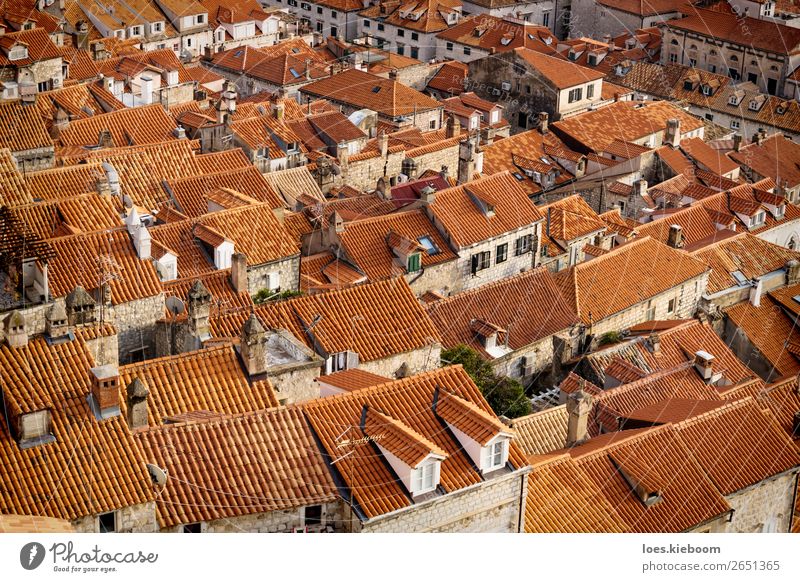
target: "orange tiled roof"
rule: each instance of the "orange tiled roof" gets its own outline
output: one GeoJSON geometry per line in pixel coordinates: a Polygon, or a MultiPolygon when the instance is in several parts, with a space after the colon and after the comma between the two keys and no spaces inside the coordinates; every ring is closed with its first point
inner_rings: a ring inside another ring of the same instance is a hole
{"type": "MultiPolygon", "coordinates": [[[[211,192],[221,188],[226,188],[243,194],[260,202],[266,203],[272,208],[283,208],[283,201],[260,172],[252,164],[242,168],[228,168],[216,167],[216,173],[200,173],[166,181],[166,186],[178,205],[183,214],[192,218],[199,218],[208,212],[208,197],[211,192]]],[[[200,166],[202,156],[197,156],[196,160],[200,166]]]]}
{"type": "MultiPolygon", "coordinates": [[[[280,302],[257,306],[255,312],[266,328],[286,328],[298,339],[329,354],[347,351],[357,352],[361,362],[375,361],[396,354],[422,349],[434,342],[440,342],[439,334],[416,299],[404,278],[353,286],[345,289],[299,297],[280,302]],[[306,331],[314,320],[318,321],[313,328],[313,343],[306,331]]],[[[212,319],[212,333],[217,337],[238,337],[249,311],[212,319]]]]}
{"type": "Polygon", "coordinates": [[[145,460],[169,471],[169,478],[156,503],[158,522],[162,529],[182,524],[230,519],[246,515],[293,510],[299,507],[334,502],[338,497],[336,487],[301,410],[297,408],[283,408],[260,413],[241,415],[199,423],[165,425],[138,432],[136,437],[145,460]],[[209,484],[209,475],[214,475],[212,488],[209,484]]]}
{"type": "Polygon", "coordinates": [[[765,415],[753,399],[744,399],[677,424],[676,429],[680,438],[709,477],[723,494],[730,495],[747,487],[781,473],[800,466],[800,452],[791,440],[770,415],[765,415]]]}
{"type": "Polygon", "coordinates": [[[70,198],[57,202],[44,202],[15,207],[11,212],[29,226],[36,235],[44,239],[82,232],[94,232],[113,229],[124,225],[114,204],[108,199],[94,194],[87,194],[70,198]]]}
{"type": "Polygon", "coordinates": [[[558,40],[547,27],[533,25],[484,13],[473,15],[462,20],[457,24],[437,34],[437,38],[469,46],[489,52],[499,53],[513,50],[522,47],[549,53],[555,53],[558,40]]]}
{"type": "Polygon", "coordinates": [[[503,332],[498,339],[498,346],[507,340],[509,349],[518,350],[571,327],[579,320],[562,296],[549,271],[542,267],[437,301],[427,307],[428,314],[442,335],[445,346],[450,347],[460,344],[469,345],[487,357],[494,357],[487,353],[481,340],[472,330],[471,322],[476,319],[484,319],[508,331],[508,339],[503,332]]]}
{"type": "MultiPolygon", "coordinates": [[[[475,423],[466,428],[499,424],[498,430],[508,430],[496,418],[475,385],[461,366],[451,366],[377,386],[310,402],[304,405],[304,410],[326,453],[332,458],[339,459],[335,467],[345,486],[352,494],[356,510],[367,518],[372,518],[411,506],[415,503],[369,442],[340,447],[343,440],[356,441],[364,436],[358,428],[364,406],[374,407],[396,420],[401,422],[443,451],[447,457],[442,461],[440,486],[446,494],[482,482],[482,476],[478,473],[462,448],[449,431],[442,431],[442,420],[433,409],[437,392],[441,392],[437,410],[445,402],[460,401],[458,412],[467,414],[475,423]]],[[[512,442],[509,461],[516,470],[525,466],[524,458],[512,442]]],[[[459,415],[455,420],[462,421],[463,417],[459,415]]],[[[477,431],[482,435],[485,431],[481,428],[477,431]]]]}
{"type": "Polygon", "coordinates": [[[392,379],[382,376],[357,368],[348,369],[319,377],[314,381],[327,384],[344,391],[352,391],[379,385],[391,381],[392,379]]]}
{"type": "Polygon", "coordinates": [[[198,167],[203,174],[212,174],[224,171],[229,172],[233,170],[248,168],[252,165],[241,148],[233,148],[228,150],[217,152],[202,154],[196,156],[198,167]]]}
{"type": "Polygon", "coordinates": [[[707,293],[713,294],[739,285],[731,274],[736,271],[740,271],[746,278],[750,279],[764,275],[781,268],[791,259],[800,259],[800,252],[791,250],[766,241],[748,233],[743,233],[736,236],[714,243],[691,253],[693,257],[707,264],[712,270],[708,282],[707,293]]]}
{"type": "Polygon", "coordinates": [[[96,365],[90,351],[80,337],[65,343],[50,346],[43,337],[30,340],[24,348],[12,348],[4,343],[0,348],[0,364],[4,372],[3,393],[7,411],[13,414],[49,409],[54,442],[24,449],[20,448],[8,429],[7,422],[0,423],[0,460],[4,469],[3,489],[0,493],[0,513],[49,516],[70,521],[125,507],[149,502],[154,499],[154,490],[142,456],[121,415],[97,422],[86,398],[91,390],[90,369],[96,365]]]}
{"type": "Polygon", "coordinates": [[[375,407],[365,405],[363,419],[361,427],[366,436],[376,438],[379,447],[388,451],[412,468],[416,468],[423,461],[432,455],[444,458],[448,455],[438,446],[412,429],[404,423],[378,411],[375,407]]]}
{"type": "Polygon", "coordinates": [[[175,123],[160,104],[154,104],[135,108],[130,108],[72,121],[68,127],[60,132],[58,141],[61,146],[89,146],[98,144],[100,132],[104,130],[110,131],[113,142],[116,147],[151,144],[167,141],[174,139],[175,123]]]}
{"type": "Polygon", "coordinates": [[[26,534],[35,533],[74,533],[75,529],[70,522],[66,520],[48,517],[28,515],[0,515],[0,533],[22,533],[26,534]]]}
{"type": "Polygon", "coordinates": [[[508,232],[536,223],[543,218],[539,210],[530,200],[516,179],[508,171],[472,181],[466,184],[437,192],[435,200],[429,207],[436,220],[441,223],[452,241],[458,247],[463,248],[508,232]],[[475,203],[475,197],[491,205],[494,210],[494,215],[487,218],[475,203]]]}
{"type": "Polygon", "coordinates": [[[706,264],[680,251],[667,246],[647,236],[621,246],[612,252],[576,266],[556,276],[563,295],[571,300],[583,323],[596,322],[622,311],[705,273],[708,269],[706,264]]]}
{"type": "Polygon", "coordinates": [[[165,357],[120,367],[119,372],[121,381],[120,390],[123,414],[127,414],[126,388],[137,377],[148,390],[147,403],[148,422],[152,427],[163,424],[166,418],[188,412],[204,411],[217,413],[234,414],[262,410],[278,406],[278,401],[270,382],[249,382],[236,353],[231,345],[203,349],[174,356],[165,357]]]}
{"type": "Polygon", "coordinates": [[[78,285],[89,291],[97,289],[100,276],[101,260],[106,257],[110,257],[116,277],[110,281],[112,304],[117,305],[143,298],[157,296],[162,292],[159,278],[151,261],[138,258],[127,231],[121,229],[98,233],[79,234],[53,239],[50,242],[57,255],[48,262],[48,273],[51,297],[64,297],[78,285]]]}
{"type": "Polygon", "coordinates": [[[456,61],[444,62],[441,67],[429,81],[427,87],[433,89],[456,95],[461,94],[464,90],[464,83],[467,78],[468,72],[468,68],[466,64],[456,61]]]}
{"type": "Polygon", "coordinates": [[[564,448],[566,444],[568,421],[569,416],[565,405],[561,405],[552,408],[533,413],[529,415],[512,419],[509,426],[514,430],[514,440],[526,455],[543,455],[564,448]]]}
{"type": "Polygon", "coordinates": [[[53,147],[53,142],[41,117],[37,108],[23,105],[18,101],[0,102],[0,148],[8,148],[13,152],[18,152],[42,148],[49,148],[53,147]]]}
{"type": "Polygon", "coordinates": [[[369,108],[386,117],[395,118],[414,114],[414,112],[422,112],[441,107],[438,102],[429,97],[394,80],[386,79],[355,69],[348,69],[340,73],[304,86],[300,91],[302,93],[348,104],[360,108],[369,108]]]}
{"type": "Polygon", "coordinates": [[[587,67],[583,67],[566,60],[545,54],[539,51],[521,47],[514,50],[516,55],[528,63],[555,87],[560,90],[565,89],[603,78],[604,73],[587,67]]]}
{"type": "Polygon", "coordinates": [[[669,119],[676,118],[680,120],[682,134],[701,128],[703,124],[701,120],[689,114],[670,102],[664,101],[641,102],[635,101],[620,101],[593,111],[552,123],[552,128],[570,143],[574,142],[589,151],[602,152],[615,139],[634,142],[654,133],[664,132],[669,119]]]}
{"type": "Polygon", "coordinates": [[[395,213],[379,217],[353,221],[346,224],[345,230],[338,235],[347,256],[361,268],[371,280],[376,280],[405,274],[407,265],[399,265],[387,238],[389,234],[399,235],[416,242],[423,237],[429,237],[435,246],[435,253],[421,249],[421,267],[428,267],[456,259],[457,257],[434,225],[422,211],[416,210],[407,212],[395,213]]]}

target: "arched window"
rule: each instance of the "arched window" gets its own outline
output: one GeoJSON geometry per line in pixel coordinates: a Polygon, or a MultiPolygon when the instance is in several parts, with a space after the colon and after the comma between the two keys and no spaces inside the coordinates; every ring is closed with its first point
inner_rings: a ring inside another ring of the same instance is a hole
{"type": "Polygon", "coordinates": [[[677,45],[679,44],[677,40],[676,39],[672,39],[671,44],[673,45],[677,45]]]}

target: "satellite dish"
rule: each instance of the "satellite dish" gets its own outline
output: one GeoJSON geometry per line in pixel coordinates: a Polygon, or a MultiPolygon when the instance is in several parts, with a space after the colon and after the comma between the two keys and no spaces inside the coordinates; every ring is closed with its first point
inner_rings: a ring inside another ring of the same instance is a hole
{"type": "Polygon", "coordinates": [[[125,207],[126,208],[132,208],[133,206],[133,202],[131,198],[127,195],[123,196],[123,203],[125,207]]]}
{"type": "Polygon", "coordinates": [[[166,299],[166,306],[170,311],[173,315],[177,316],[181,314],[185,311],[185,304],[179,297],[171,296],[166,299]]]}
{"type": "Polygon", "coordinates": [[[157,466],[153,464],[148,464],[146,465],[151,478],[154,483],[160,486],[164,486],[166,484],[168,475],[168,471],[157,466]]]}

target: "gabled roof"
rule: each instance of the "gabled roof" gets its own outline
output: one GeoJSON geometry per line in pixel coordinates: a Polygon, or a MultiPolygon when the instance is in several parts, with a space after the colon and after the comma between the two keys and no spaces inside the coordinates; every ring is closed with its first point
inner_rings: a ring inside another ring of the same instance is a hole
{"type": "Polygon", "coordinates": [[[500,53],[523,47],[550,53],[554,53],[558,40],[547,27],[532,25],[487,14],[474,15],[462,20],[457,24],[437,34],[437,38],[456,43],[466,45],[489,52],[500,53]]]}
{"type": "Polygon", "coordinates": [[[601,79],[605,76],[602,72],[575,64],[562,58],[553,57],[538,51],[525,48],[516,48],[515,52],[517,56],[528,63],[554,86],[561,90],[601,79]]]}
{"type": "Polygon", "coordinates": [[[3,392],[6,410],[11,418],[20,413],[49,409],[54,442],[21,449],[5,422],[0,423],[0,461],[4,469],[3,489],[0,493],[0,513],[50,516],[71,521],[109,511],[154,501],[154,491],[141,454],[121,415],[98,422],[88,402],[91,385],[89,370],[97,365],[81,336],[71,341],[50,346],[43,337],[30,339],[26,346],[12,349],[4,342],[0,348],[0,365],[4,371],[3,392]]]}
{"type": "Polygon", "coordinates": [[[704,263],[691,257],[685,253],[667,246],[648,237],[644,237],[628,243],[605,255],[575,266],[556,275],[556,279],[564,296],[570,300],[584,323],[597,322],[631,307],[703,274],[709,269],[704,263]]]}
{"type": "Polygon", "coordinates": [[[120,147],[151,144],[173,140],[176,124],[165,111],[160,103],[140,107],[130,108],[72,121],[68,127],[60,132],[58,141],[61,146],[93,146],[98,145],[100,132],[106,130],[110,132],[115,147],[120,147]]]}
{"type": "MultiPolygon", "coordinates": [[[[497,419],[475,385],[461,366],[451,366],[349,393],[316,400],[302,405],[328,459],[336,462],[335,469],[343,485],[344,495],[352,497],[356,512],[367,519],[413,506],[414,502],[383,457],[375,451],[375,443],[358,441],[364,436],[359,427],[364,407],[374,408],[402,423],[446,454],[441,466],[440,491],[447,494],[481,482],[483,478],[451,432],[442,429],[442,420],[433,408],[438,391],[440,400],[437,409],[445,402],[458,400],[463,403],[462,413],[468,411],[469,425],[482,434],[475,434],[483,441],[483,427],[498,423],[497,431],[508,430],[497,419]]],[[[509,460],[515,470],[525,466],[524,458],[512,442],[509,460]]]]}
{"type": "Polygon", "coordinates": [[[441,448],[400,421],[382,413],[374,407],[364,405],[361,428],[367,437],[375,438],[377,443],[380,448],[387,450],[411,468],[416,468],[425,460],[432,456],[444,459],[448,455],[441,448]]]}
{"type": "MultiPolygon", "coordinates": [[[[441,342],[439,335],[403,277],[391,280],[368,283],[343,289],[299,297],[284,301],[256,306],[255,312],[267,328],[284,328],[311,347],[328,354],[350,351],[358,353],[361,362],[379,360],[389,356],[426,348],[432,344],[441,342]]],[[[238,337],[242,326],[250,310],[212,319],[212,333],[217,337],[238,337]]]]}
{"type": "Polygon", "coordinates": [[[386,79],[355,69],[348,69],[340,73],[304,86],[300,91],[305,94],[319,97],[361,108],[366,108],[376,111],[381,115],[392,118],[411,115],[442,107],[439,103],[431,98],[392,79],[386,79]]]}
{"type": "Polygon", "coordinates": [[[0,102],[0,147],[9,149],[13,152],[18,152],[42,148],[53,148],[53,142],[41,117],[37,108],[23,105],[18,101],[0,102]]]}
{"type": "Polygon", "coordinates": [[[372,19],[398,27],[428,33],[438,32],[447,29],[450,25],[447,20],[448,15],[455,12],[460,15],[462,6],[461,0],[405,0],[407,1],[389,2],[370,6],[360,12],[359,16],[372,19]]]}
{"type": "Polygon", "coordinates": [[[530,200],[515,178],[508,171],[471,181],[466,184],[437,192],[435,200],[429,207],[436,220],[442,224],[450,239],[458,247],[463,248],[508,232],[534,224],[543,218],[540,211],[530,200]],[[492,204],[494,215],[488,218],[475,203],[474,197],[492,204]]]}
{"type": "Polygon", "coordinates": [[[235,414],[277,407],[279,402],[269,381],[249,383],[247,377],[235,351],[231,345],[224,345],[152,360],[120,367],[119,371],[121,382],[120,386],[121,408],[124,415],[128,409],[124,391],[133,380],[139,379],[148,391],[147,404],[148,424],[155,427],[164,424],[170,417],[192,412],[208,412],[222,414],[235,414]]]}
{"type": "Polygon", "coordinates": [[[736,236],[714,243],[691,253],[693,257],[707,264],[712,270],[708,280],[707,293],[712,294],[740,286],[731,273],[738,271],[743,274],[745,278],[750,279],[762,276],[776,270],[784,268],[787,262],[792,259],[800,259],[800,252],[791,250],[766,241],[748,233],[743,233],[736,236]]]}
{"type": "Polygon", "coordinates": [[[376,280],[406,274],[406,266],[398,263],[387,238],[387,233],[393,233],[397,236],[403,236],[417,243],[422,237],[428,237],[436,248],[429,251],[424,248],[420,249],[421,265],[425,268],[458,258],[436,227],[421,210],[414,211],[395,213],[378,217],[352,221],[347,223],[344,231],[338,235],[344,250],[352,261],[367,274],[370,280],[376,280]]]}
{"type": "Polygon", "coordinates": [[[730,152],[729,157],[741,165],[750,168],[760,176],[772,178],[776,183],[781,184],[785,181],[790,188],[800,184],[800,145],[781,135],[776,134],[767,138],[761,145],[755,143],[744,146],[739,152],[730,152]]]}
{"type": "Polygon", "coordinates": [[[168,471],[169,477],[156,502],[159,527],[167,528],[182,524],[220,520],[255,514],[295,510],[300,507],[334,502],[338,497],[336,487],[314,440],[313,434],[300,408],[282,408],[264,412],[238,415],[202,422],[171,424],[148,428],[135,434],[144,459],[168,471]],[[213,479],[213,487],[209,486],[209,479],[213,479]]]}
{"type": "Polygon", "coordinates": [[[26,67],[42,61],[62,58],[61,53],[44,28],[35,27],[29,30],[22,30],[15,32],[6,32],[0,39],[0,67],[26,67]],[[23,44],[27,49],[27,58],[15,60],[8,59],[7,50],[16,44],[23,44]]]}
{"type": "Polygon", "coordinates": [[[485,357],[494,357],[487,353],[480,338],[472,331],[471,320],[480,319],[490,321],[506,330],[498,339],[498,345],[507,340],[509,349],[518,350],[571,327],[578,322],[577,316],[562,297],[549,271],[543,268],[539,268],[442,299],[427,307],[428,314],[442,335],[445,347],[466,344],[479,351],[485,357]]]}
{"type": "Polygon", "coordinates": [[[565,404],[533,413],[529,415],[512,419],[509,426],[514,430],[514,441],[526,455],[544,455],[564,448],[566,444],[569,415],[565,404]]]}
{"type": "Polygon", "coordinates": [[[468,75],[468,66],[458,61],[449,61],[442,64],[440,68],[433,76],[426,87],[455,95],[461,94],[464,90],[464,83],[468,75]]]}

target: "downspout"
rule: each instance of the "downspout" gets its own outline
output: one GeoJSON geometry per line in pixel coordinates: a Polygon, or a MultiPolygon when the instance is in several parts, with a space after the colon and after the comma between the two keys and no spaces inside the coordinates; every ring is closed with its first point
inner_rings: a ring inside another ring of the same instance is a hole
{"type": "Polygon", "coordinates": [[[798,511],[797,502],[798,504],[798,491],[800,491],[800,471],[796,475],[795,482],[793,498],[792,506],[789,523],[789,532],[792,532],[793,527],[798,511]]]}
{"type": "Polygon", "coordinates": [[[524,514],[524,503],[525,481],[527,478],[527,472],[521,476],[521,482],[519,500],[519,504],[518,527],[517,532],[522,534],[522,522],[524,514]]]}

